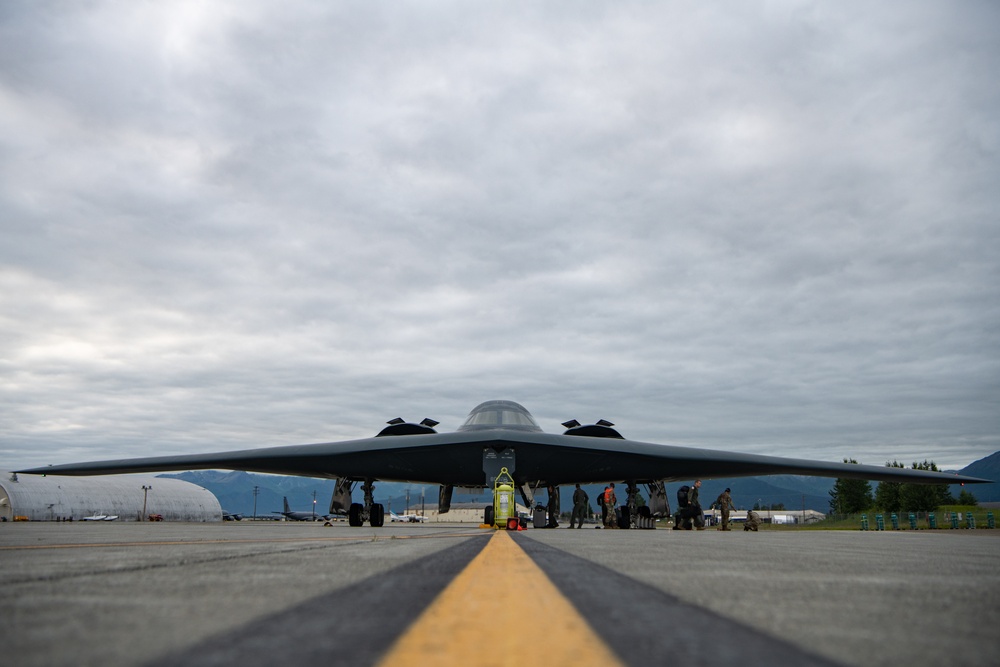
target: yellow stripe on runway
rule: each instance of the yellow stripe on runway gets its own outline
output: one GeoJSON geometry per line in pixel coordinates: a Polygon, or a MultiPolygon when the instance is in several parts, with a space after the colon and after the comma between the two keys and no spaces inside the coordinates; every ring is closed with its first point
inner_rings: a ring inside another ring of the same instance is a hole
{"type": "Polygon", "coordinates": [[[378,665],[382,667],[441,665],[461,665],[522,667],[529,664],[598,664],[608,667],[623,664],[537,566],[505,531],[498,531],[486,546],[434,601],[396,642],[378,665]]]}

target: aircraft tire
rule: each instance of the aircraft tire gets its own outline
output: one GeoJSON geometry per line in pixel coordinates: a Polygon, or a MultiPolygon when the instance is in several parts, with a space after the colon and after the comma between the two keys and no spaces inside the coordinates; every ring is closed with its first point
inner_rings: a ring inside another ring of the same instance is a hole
{"type": "Polygon", "coordinates": [[[620,508],[618,523],[618,529],[631,529],[631,516],[627,505],[622,505],[620,508]]]}
{"type": "Polygon", "coordinates": [[[348,522],[351,527],[361,527],[363,523],[361,516],[364,506],[359,503],[351,503],[348,514],[348,522]]]}
{"type": "Polygon", "coordinates": [[[485,507],[484,514],[484,524],[490,525],[494,525],[494,507],[491,505],[485,507]]]}
{"type": "Polygon", "coordinates": [[[372,527],[382,527],[384,524],[384,506],[381,504],[374,504],[371,509],[369,522],[372,527]]]}

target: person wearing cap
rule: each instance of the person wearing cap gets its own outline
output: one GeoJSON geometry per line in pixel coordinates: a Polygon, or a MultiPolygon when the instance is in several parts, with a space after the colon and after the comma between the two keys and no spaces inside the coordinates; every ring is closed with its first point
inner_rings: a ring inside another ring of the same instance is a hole
{"type": "Polygon", "coordinates": [[[573,495],[573,501],[574,505],[569,528],[574,528],[574,523],[578,521],[578,528],[582,528],[585,517],[589,510],[589,495],[581,488],[581,484],[577,483],[573,495]]]}
{"type": "Polygon", "coordinates": [[[724,492],[720,494],[713,505],[713,507],[718,506],[721,511],[721,523],[718,530],[725,531],[731,530],[729,527],[730,510],[736,509],[732,502],[730,487],[726,488],[724,492]]]}

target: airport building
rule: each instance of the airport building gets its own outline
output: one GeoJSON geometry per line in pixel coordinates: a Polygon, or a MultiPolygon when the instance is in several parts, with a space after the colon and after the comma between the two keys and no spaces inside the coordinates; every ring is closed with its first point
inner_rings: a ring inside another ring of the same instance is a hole
{"type": "Polygon", "coordinates": [[[116,517],[120,521],[133,521],[146,520],[151,516],[167,521],[210,522],[222,521],[222,509],[217,499],[210,491],[194,484],[177,479],[143,476],[99,476],[87,477],[20,475],[3,471],[0,475],[0,521],[64,521],[97,520],[101,517],[116,517]]]}
{"type": "MultiPolygon", "coordinates": [[[[776,524],[806,524],[818,522],[826,518],[823,513],[813,510],[755,510],[762,522],[776,524]]],[[[721,510],[711,509],[704,512],[707,525],[718,525],[721,521],[721,510]]],[[[735,523],[745,522],[747,518],[747,510],[735,510],[730,513],[730,520],[735,523]]]]}

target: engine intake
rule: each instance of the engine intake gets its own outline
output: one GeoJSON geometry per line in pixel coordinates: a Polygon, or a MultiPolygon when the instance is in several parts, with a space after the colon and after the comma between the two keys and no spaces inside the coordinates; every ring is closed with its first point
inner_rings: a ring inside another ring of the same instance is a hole
{"type": "Polygon", "coordinates": [[[433,434],[438,432],[433,428],[440,422],[427,418],[423,419],[419,424],[405,422],[402,418],[397,417],[387,422],[388,426],[382,429],[375,437],[424,434],[433,434]]]}
{"type": "Polygon", "coordinates": [[[615,424],[603,419],[599,420],[596,424],[586,425],[582,425],[575,419],[563,423],[562,425],[567,428],[564,435],[571,435],[593,437],[598,437],[624,439],[622,435],[616,430],[612,428],[615,424]]]}

